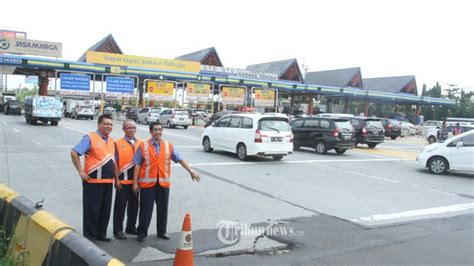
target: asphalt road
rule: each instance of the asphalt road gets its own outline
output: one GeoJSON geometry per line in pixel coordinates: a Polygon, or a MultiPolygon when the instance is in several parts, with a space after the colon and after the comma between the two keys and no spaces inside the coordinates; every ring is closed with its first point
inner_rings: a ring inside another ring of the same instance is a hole
{"type": "MultiPolygon", "coordinates": [[[[473,251],[474,175],[458,173],[436,176],[419,167],[413,159],[426,143],[422,139],[412,138],[393,141],[388,139],[374,150],[362,146],[339,156],[333,151],[321,156],[309,149],[302,149],[278,162],[265,158],[252,158],[245,162],[239,161],[235,155],[223,152],[204,153],[200,144],[201,128],[165,129],[164,138],[173,143],[183,156],[202,176],[202,183],[194,183],[186,172],[178,165],[173,166],[173,171],[168,228],[173,240],[167,242],[159,241],[151,237],[139,246],[132,236],[126,241],[115,241],[100,246],[129,264],[154,265],[154,260],[167,258],[174,252],[185,212],[191,213],[194,239],[194,249],[198,265],[226,265],[363,264],[474,264],[473,251]],[[264,237],[254,236],[244,230],[238,243],[223,243],[218,238],[218,223],[224,221],[238,221],[240,225],[269,229],[264,237]],[[293,233],[283,232],[290,228],[293,233]]],[[[63,119],[57,127],[41,124],[34,126],[26,124],[23,117],[0,114],[0,180],[33,201],[45,199],[44,208],[81,232],[82,225],[81,181],[70,160],[69,151],[85,133],[96,130],[96,121],[63,119]]],[[[147,125],[138,125],[137,137],[144,139],[149,137],[147,125]]],[[[111,136],[116,139],[122,136],[121,124],[117,122],[111,136]]],[[[149,230],[154,233],[154,218],[149,230]]],[[[112,227],[111,222],[108,229],[111,235],[112,227]]]]}

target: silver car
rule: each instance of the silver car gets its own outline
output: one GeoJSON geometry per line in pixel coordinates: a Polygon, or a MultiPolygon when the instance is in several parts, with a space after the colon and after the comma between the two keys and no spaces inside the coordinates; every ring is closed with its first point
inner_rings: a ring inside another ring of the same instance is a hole
{"type": "Polygon", "coordinates": [[[155,122],[159,120],[161,108],[146,107],[140,110],[137,116],[137,123],[140,123],[149,124],[153,122],[155,122]]]}
{"type": "Polygon", "coordinates": [[[192,124],[192,120],[187,110],[185,110],[166,109],[161,112],[159,119],[161,124],[163,125],[167,125],[167,127],[172,128],[176,127],[177,126],[181,126],[185,129],[186,129],[192,124]]]}

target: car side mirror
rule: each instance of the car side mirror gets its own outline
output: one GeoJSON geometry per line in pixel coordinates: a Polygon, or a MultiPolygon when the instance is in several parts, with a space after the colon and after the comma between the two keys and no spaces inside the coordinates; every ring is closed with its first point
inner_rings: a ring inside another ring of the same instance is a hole
{"type": "Polygon", "coordinates": [[[456,143],[456,148],[459,148],[464,146],[462,141],[460,141],[456,143]]]}

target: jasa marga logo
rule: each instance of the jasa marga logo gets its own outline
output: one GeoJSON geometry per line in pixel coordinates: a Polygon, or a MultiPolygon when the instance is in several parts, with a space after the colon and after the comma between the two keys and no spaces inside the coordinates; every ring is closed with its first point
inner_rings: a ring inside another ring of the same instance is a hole
{"type": "Polygon", "coordinates": [[[4,39],[0,39],[0,49],[3,50],[7,50],[10,46],[10,42],[8,40],[4,39]]]}

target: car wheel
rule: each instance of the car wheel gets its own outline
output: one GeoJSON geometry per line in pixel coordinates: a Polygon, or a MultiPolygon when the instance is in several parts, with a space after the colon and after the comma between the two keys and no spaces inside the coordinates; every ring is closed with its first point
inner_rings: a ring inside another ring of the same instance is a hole
{"type": "Polygon", "coordinates": [[[184,129],[187,129],[189,127],[187,126],[183,126],[184,129]]]}
{"type": "Polygon", "coordinates": [[[172,127],[170,121],[167,122],[167,127],[170,128],[172,127]]]}
{"type": "Polygon", "coordinates": [[[211,148],[211,143],[209,137],[205,137],[203,140],[203,148],[205,152],[212,152],[213,150],[212,146],[211,148]]]}
{"type": "Polygon", "coordinates": [[[395,136],[392,136],[391,139],[394,140],[398,137],[395,136]]]}
{"type": "Polygon", "coordinates": [[[54,126],[58,126],[58,121],[51,121],[51,125],[54,126]]]}
{"type": "Polygon", "coordinates": [[[145,119],[144,123],[147,125],[149,125],[149,123],[147,119],[145,119]]]}
{"type": "Polygon", "coordinates": [[[337,154],[341,154],[345,153],[347,149],[335,148],[335,150],[337,154]]]}
{"type": "Polygon", "coordinates": [[[431,172],[435,174],[445,174],[449,168],[448,162],[444,158],[440,157],[433,157],[435,158],[431,158],[428,162],[428,167],[431,172]]]}
{"type": "Polygon", "coordinates": [[[237,155],[240,160],[245,161],[247,158],[247,153],[245,144],[242,143],[237,146],[237,155]]]}
{"type": "Polygon", "coordinates": [[[315,149],[318,154],[325,154],[327,151],[327,147],[325,142],[321,140],[320,140],[315,143],[315,149]]]}
{"type": "Polygon", "coordinates": [[[367,145],[369,146],[367,147],[372,148],[374,148],[378,145],[376,144],[371,143],[367,145]]]}
{"type": "Polygon", "coordinates": [[[430,136],[428,139],[429,144],[431,144],[435,142],[436,142],[436,138],[434,136],[430,136]]]}
{"type": "Polygon", "coordinates": [[[283,160],[281,159],[285,156],[281,155],[276,155],[272,156],[275,161],[283,160]]]}

